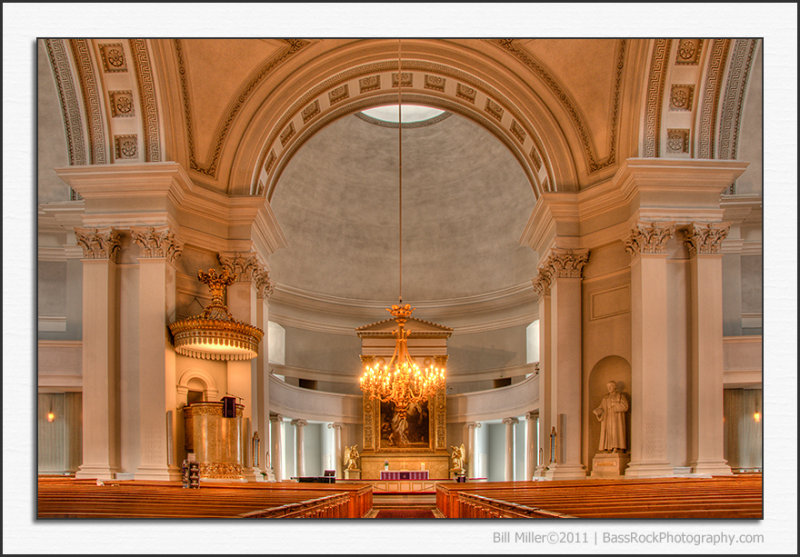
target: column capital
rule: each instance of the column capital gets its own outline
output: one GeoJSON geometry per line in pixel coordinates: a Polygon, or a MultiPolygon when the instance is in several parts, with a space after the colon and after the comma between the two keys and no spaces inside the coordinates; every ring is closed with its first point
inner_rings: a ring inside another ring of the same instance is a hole
{"type": "Polygon", "coordinates": [[[291,424],[299,428],[305,427],[309,423],[304,419],[295,419],[291,421],[291,424]]]}
{"type": "Polygon", "coordinates": [[[519,423],[519,422],[518,418],[514,417],[507,417],[502,420],[502,423],[507,425],[511,425],[519,423]]]}
{"type": "Polygon", "coordinates": [[[284,416],[280,414],[274,413],[270,413],[269,418],[270,422],[282,422],[284,418],[284,416]]]}
{"type": "Polygon", "coordinates": [[[526,420],[531,421],[535,420],[539,416],[539,412],[537,411],[531,411],[525,414],[525,416],[526,420]]]}
{"type": "Polygon", "coordinates": [[[546,257],[539,265],[539,273],[534,281],[534,288],[543,292],[548,289],[554,279],[561,278],[582,278],[583,267],[587,264],[589,257],[589,249],[577,249],[551,248],[546,257]]]}
{"type": "Polygon", "coordinates": [[[335,423],[328,423],[327,426],[328,429],[340,430],[343,426],[343,424],[338,422],[333,422],[335,423]]]}
{"type": "Polygon", "coordinates": [[[131,237],[134,243],[140,247],[140,258],[164,258],[172,264],[181,254],[183,249],[183,244],[176,237],[168,225],[164,225],[156,227],[152,226],[138,227],[131,227],[131,237]]]}
{"type": "Polygon", "coordinates": [[[698,255],[715,255],[721,252],[722,241],[726,238],[730,230],[730,223],[726,222],[721,222],[717,223],[692,223],[683,231],[684,237],[684,243],[688,250],[690,257],[694,257],[698,255]]]}
{"type": "Polygon", "coordinates": [[[628,253],[632,255],[647,254],[665,254],[667,242],[675,233],[675,224],[671,222],[662,223],[656,222],[639,222],[632,229],[629,237],[625,242],[625,248],[628,253]]]}
{"type": "Polygon", "coordinates": [[[545,295],[546,296],[550,294],[550,289],[551,277],[549,273],[546,269],[540,269],[536,277],[532,279],[532,282],[534,290],[539,296],[545,295]]]}
{"type": "Polygon", "coordinates": [[[115,263],[120,249],[121,243],[119,231],[110,227],[102,228],[89,228],[75,227],[75,234],[78,245],[83,249],[84,258],[89,259],[107,259],[115,263]]]}
{"type": "Polygon", "coordinates": [[[481,422],[468,422],[464,425],[469,429],[477,429],[482,427],[482,426],[481,422]]]}
{"type": "Polygon", "coordinates": [[[218,259],[223,268],[227,270],[231,275],[236,275],[238,282],[252,282],[257,274],[265,267],[255,252],[226,252],[218,254],[218,259]]]}

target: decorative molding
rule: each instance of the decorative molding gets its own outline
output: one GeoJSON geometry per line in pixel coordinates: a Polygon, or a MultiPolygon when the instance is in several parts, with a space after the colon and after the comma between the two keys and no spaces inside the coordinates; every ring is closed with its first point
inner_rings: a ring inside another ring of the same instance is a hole
{"type": "MultiPolygon", "coordinates": [[[[402,87],[413,87],[413,72],[402,72],[402,87]]],[[[392,75],[392,82],[391,86],[394,88],[398,87],[398,73],[394,72],[392,75]]]]}
{"type": "Polygon", "coordinates": [[[487,98],[486,101],[485,111],[491,116],[499,122],[501,122],[504,111],[502,107],[493,101],[489,98],[487,98]]]}
{"type": "Polygon", "coordinates": [[[461,83],[457,83],[456,96],[474,104],[476,95],[476,91],[472,88],[461,83]]]}
{"type": "Polygon", "coordinates": [[[689,154],[689,145],[690,129],[671,129],[667,129],[667,153],[674,154],[682,153],[689,154]]]}
{"type": "Polygon", "coordinates": [[[303,122],[305,125],[308,121],[321,112],[319,101],[315,100],[314,102],[310,104],[304,109],[303,109],[301,114],[302,116],[303,122]]]}
{"type": "Polygon", "coordinates": [[[131,227],[131,235],[133,242],[142,248],[140,258],[165,258],[168,262],[173,263],[181,255],[183,248],[183,244],[177,240],[175,235],[168,226],[162,226],[158,227],[131,227]]]}
{"type": "Polygon", "coordinates": [[[260,261],[257,255],[252,253],[235,253],[231,255],[218,254],[218,260],[223,267],[228,273],[237,277],[236,281],[243,282],[253,282],[262,272],[266,272],[264,266],[260,261]]]}
{"type": "Polygon", "coordinates": [[[292,39],[283,39],[287,46],[266,62],[235,97],[236,101],[230,109],[224,122],[215,136],[214,149],[210,163],[206,166],[200,166],[197,160],[197,154],[195,150],[191,109],[190,105],[187,78],[187,71],[182,52],[181,39],[173,39],[179,67],[186,131],[189,148],[190,169],[211,177],[216,177],[218,166],[223,144],[226,140],[234,119],[247,101],[252,93],[271,72],[290,57],[309,45],[312,41],[292,39]]]}
{"type": "Polygon", "coordinates": [[[375,422],[377,418],[376,405],[376,401],[366,396],[362,396],[363,420],[363,447],[365,451],[377,449],[377,432],[375,429],[375,422]]]}
{"type": "Polygon", "coordinates": [[[106,73],[123,72],[127,72],[128,70],[124,50],[122,43],[108,43],[106,44],[100,44],[99,48],[103,64],[103,68],[106,73]]]}
{"type": "Polygon", "coordinates": [[[329,102],[331,106],[337,103],[346,99],[350,97],[348,84],[344,84],[330,91],[328,95],[329,102]]]}
{"type": "Polygon", "coordinates": [[[127,134],[123,135],[114,135],[115,154],[117,160],[134,160],[138,158],[138,139],[136,134],[127,134]]]}
{"type": "Polygon", "coordinates": [[[551,277],[547,270],[540,268],[538,273],[536,277],[532,281],[533,287],[535,292],[540,296],[546,295],[544,296],[550,295],[550,291],[551,277]]]}
{"type": "Polygon", "coordinates": [[[270,279],[270,275],[269,271],[265,269],[261,269],[256,273],[254,278],[256,285],[258,298],[265,299],[269,299],[272,295],[274,291],[274,284],[270,279]]]}
{"type": "Polygon", "coordinates": [[[440,450],[447,449],[446,434],[446,425],[447,421],[446,408],[446,391],[443,389],[439,391],[431,402],[434,408],[433,413],[435,421],[435,427],[434,450],[440,450]]]}
{"type": "Polygon", "coordinates": [[[46,39],[45,44],[52,69],[59,98],[67,143],[70,165],[87,165],[87,157],[81,112],[66,49],[62,40],[58,39],[46,39]]]}
{"type": "Polygon", "coordinates": [[[675,65],[697,65],[699,62],[703,43],[703,39],[680,39],[676,51],[675,65]]]}
{"type": "Polygon", "coordinates": [[[642,156],[648,158],[658,157],[660,153],[659,147],[661,123],[661,109],[665,84],[665,71],[671,45],[671,41],[666,39],[655,39],[653,53],[651,58],[646,100],[645,117],[645,136],[642,156]]]}
{"type": "Polygon", "coordinates": [[[758,39],[737,39],[734,43],[725,87],[725,91],[720,118],[718,158],[723,159],[735,160],[737,155],[742,109],[750,72],[755,51],[758,43],[758,39]]]}
{"type": "Polygon", "coordinates": [[[115,262],[121,246],[120,234],[117,230],[110,228],[82,228],[76,227],[75,232],[76,240],[83,250],[85,259],[106,259],[115,262]]]}
{"type": "Polygon", "coordinates": [[[378,89],[380,89],[380,75],[374,75],[366,77],[359,79],[359,92],[362,93],[378,89]]]}
{"type": "Polygon", "coordinates": [[[553,248],[544,262],[540,267],[540,270],[544,268],[550,279],[551,283],[553,278],[582,278],[582,272],[589,259],[589,250],[585,249],[574,249],[574,250],[558,248],[553,248]]]}
{"type": "Polygon", "coordinates": [[[692,223],[685,231],[685,237],[684,242],[689,252],[690,257],[694,257],[697,255],[713,255],[720,254],[723,240],[727,237],[730,229],[730,223],[692,223]]]}
{"type": "Polygon", "coordinates": [[[294,136],[295,132],[294,124],[291,121],[288,126],[283,131],[280,136],[281,146],[285,146],[288,141],[294,136]]]}
{"type": "Polygon", "coordinates": [[[569,115],[579,134],[591,174],[616,163],[616,140],[619,122],[620,89],[627,48],[627,39],[619,39],[617,47],[615,66],[616,70],[611,121],[611,130],[609,136],[609,153],[605,160],[599,160],[592,146],[590,135],[582,115],[577,107],[578,105],[541,64],[529,53],[517,44],[514,39],[487,39],[487,41],[501,48],[515,57],[530,69],[544,82],[566,110],[569,115]]]}
{"type": "Polygon", "coordinates": [[[161,162],[160,131],[157,104],[152,66],[147,50],[146,42],[142,39],[130,39],[130,45],[133,55],[133,62],[139,94],[143,133],[145,162],[161,162]]]}
{"type": "Polygon", "coordinates": [[[112,117],[116,118],[121,117],[134,117],[133,100],[133,94],[131,90],[122,90],[120,91],[110,91],[108,92],[111,109],[112,117]]]}
{"type": "Polygon", "coordinates": [[[697,146],[695,156],[701,159],[713,159],[715,153],[714,138],[720,93],[722,82],[722,76],[727,58],[730,45],[730,39],[718,39],[713,41],[705,81],[703,85],[703,95],[700,106],[700,120],[698,128],[697,146]]]}
{"type": "Polygon", "coordinates": [[[673,84],[671,87],[669,109],[673,111],[691,111],[694,94],[694,85],[688,84],[673,84]]]}
{"type": "Polygon", "coordinates": [[[675,227],[674,223],[655,223],[638,223],[631,231],[630,237],[625,242],[625,251],[632,255],[645,254],[662,254],[666,253],[666,245],[675,233],[675,227]]]}
{"type": "Polygon", "coordinates": [[[622,315],[630,312],[630,286],[627,284],[590,293],[590,301],[589,320],[592,321],[622,315]]]}
{"type": "Polygon", "coordinates": [[[444,92],[446,83],[446,79],[440,76],[425,74],[424,81],[424,88],[429,89],[435,90],[440,92],[444,92]]]}
{"type": "MultiPolygon", "coordinates": [[[[92,63],[88,41],[84,39],[71,39],[70,43],[83,96],[84,108],[87,120],[91,158],[90,164],[105,164],[109,162],[106,150],[106,141],[105,128],[102,115],[103,109],[99,91],[99,87],[92,63]]],[[[124,54],[122,59],[124,65],[124,54]]]]}

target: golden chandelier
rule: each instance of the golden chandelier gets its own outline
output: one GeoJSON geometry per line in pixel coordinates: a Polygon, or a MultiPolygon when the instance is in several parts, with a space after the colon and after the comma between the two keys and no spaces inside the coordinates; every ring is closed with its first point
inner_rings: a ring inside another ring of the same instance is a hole
{"type": "Polygon", "coordinates": [[[398,328],[392,332],[397,340],[391,360],[386,364],[365,362],[364,369],[360,379],[360,387],[363,393],[373,399],[378,399],[382,402],[392,402],[401,414],[405,414],[409,404],[423,402],[433,397],[436,393],[445,388],[445,368],[432,364],[422,369],[411,357],[408,350],[407,341],[410,333],[404,326],[414,309],[408,304],[402,305],[402,95],[401,91],[402,81],[400,42],[398,39],[398,74],[397,78],[398,94],[399,208],[399,282],[400,286],[399,303],[387,309],[395,319],[398,328]]]}
{"type": "Polygon", "coordinates": [[[246,323],[234,320],[224,301],[227,287],[235,281],[236,275],[231,275],[226,268],[218,275],[213,268],[207,272],[198,271],[199,280],[208,285],[213,299],[200,315],[185,318],[168,325],[174,337],[174,346],[177,353],[187,356],[203,359],[228,361],[233,360],[251,360],[258,355],[258,345],[264,333],[260,328],[246,323]]]}

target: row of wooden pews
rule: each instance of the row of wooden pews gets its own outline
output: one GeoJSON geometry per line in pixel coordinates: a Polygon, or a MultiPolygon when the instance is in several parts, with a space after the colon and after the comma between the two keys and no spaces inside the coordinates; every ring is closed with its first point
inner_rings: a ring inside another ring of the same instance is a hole
{"type": "Polygon", "coordinates": [[[372,489],[370,485],[355,483],[317,484],[288,482],[268,483],[202,483],[200,489],[185,489],[177,482],[122,481],[108,480],[99,485],[95,480],[80,480],[72,478],[38,478],[37,514],[38,518],[362,518],[372,509],[372,489]]]}
{"type": "Polygon", "coordinates": [[[657,519],[680,518],[763,518],[762,474],[749,474],[708,478],[675,478],[557,481],[462,483],[440,483],[437,487],[437,507],[444,516],[450,518],[648,518],[657,519]]]}

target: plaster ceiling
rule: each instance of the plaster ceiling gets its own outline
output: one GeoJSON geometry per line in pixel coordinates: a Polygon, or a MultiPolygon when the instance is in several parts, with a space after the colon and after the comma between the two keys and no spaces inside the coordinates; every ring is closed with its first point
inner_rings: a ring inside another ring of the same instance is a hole
{"type": "MultiPolygon", "coordinates": [[[[532,249],[519,245],[519,238],[535,203],[534,193],[516,159],[498,139],[473,121],[454,114],[433,124],[403,129],[403,299],[411,302],[452,299],[486,294],[527,282],[535,275],[537,258],[532,249]]],[[[307,141],[291,160],[277,186],[271,204],[289,245],[270,258],[273,279],[279,284],[316,294],[367,301],[393,302],[398,296],[398,128],[376,125],[350,114],[331,123],[307,141]]]]}

